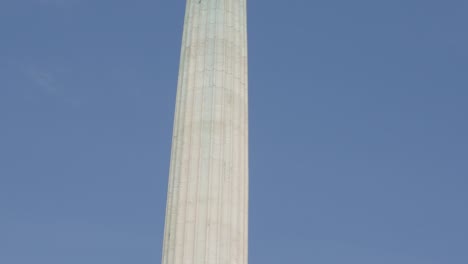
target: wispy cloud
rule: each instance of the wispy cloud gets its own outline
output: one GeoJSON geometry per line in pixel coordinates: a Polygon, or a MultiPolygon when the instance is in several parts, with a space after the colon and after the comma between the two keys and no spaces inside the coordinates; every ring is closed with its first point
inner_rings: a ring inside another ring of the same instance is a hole
{"type": "Polygon", "coordinates": [[[44,71],[34,67],[30,67],[26,72],[30,78],[41,90],[50,95],[55,95],[59,92],[59,88],[57,82],[52,73],[53,72],[44,71]]]}
{"type": "Polygon", "coordinates": [[[40,4],[53,6],[60,7],[69,7],[83,0],[33,0],[40,4]]]}
{"type": "Polygon", "coordinates": [[[80,105],[80,101],[75,98],[70,96],[69,90],[66,85],[66,82],[64,82],[64,75],[67,70],[60,68],[52,68],[43,67],[31,64],[19,66],[22,72],[32,85],[31,86],[37,91],[44,95],[66,103],[71,105],[76,106],[80,105]]]}

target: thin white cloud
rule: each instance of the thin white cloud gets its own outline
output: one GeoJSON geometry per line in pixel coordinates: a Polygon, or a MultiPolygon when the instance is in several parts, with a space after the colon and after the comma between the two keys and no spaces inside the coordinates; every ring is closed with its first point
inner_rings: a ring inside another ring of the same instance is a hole
{"type": "Polygon", "coordinates": [[[81,0],[33,0],[40,4],[53,6],[60,7],[68,7],[75,4],[79,2],[81,0]]]}
{"type": "Polygon", "coordinates": [[[27,79],[31,82],[33,88],[42,94],[60,101],[70,104],[75,107],[78,107],[80,104],[79,100],[73,96],[71,97],[69,92],[71,92],[67,90],[66,82],[64,82],[64,76],[65,69],[58,68],[52,69],[44,67],[40,67],[36,65],[29,64],[25,66],[20,66],[21,70],[25,75],[27,79]]]}
{"type": "Polygon", "coordinates": [[[40,69],[34,68],[30,68],[27,73],[31,79],[41,90],[50,95],[56,95],[59,91],[57,83],[51,72],[43,71],[38,70],[40,69]]]}

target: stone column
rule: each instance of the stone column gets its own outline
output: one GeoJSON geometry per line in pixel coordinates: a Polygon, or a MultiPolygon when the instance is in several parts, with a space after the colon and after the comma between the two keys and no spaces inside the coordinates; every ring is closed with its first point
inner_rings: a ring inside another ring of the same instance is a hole
{"type": "Polygon", "coordinates": [[[178,83],[167,201],[163,255],[162,264],[247,264],[248,260],[248,123],[246,0],[187,0],[178,83]]]}

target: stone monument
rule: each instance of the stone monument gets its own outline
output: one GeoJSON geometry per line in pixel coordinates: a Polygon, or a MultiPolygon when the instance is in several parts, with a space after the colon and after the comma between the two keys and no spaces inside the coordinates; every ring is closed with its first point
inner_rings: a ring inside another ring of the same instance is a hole
{"type": "Polygon", "coordinates": [[[248,264],[248,106],[246,0],[187,0],[178,83],[168,190],[162,264],[248,264]]]}

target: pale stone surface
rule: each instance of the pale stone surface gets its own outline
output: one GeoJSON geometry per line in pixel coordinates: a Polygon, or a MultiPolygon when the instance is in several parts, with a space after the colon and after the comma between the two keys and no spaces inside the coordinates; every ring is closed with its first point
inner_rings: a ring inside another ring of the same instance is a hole
{"type": "Polygon", "coordinates": [[[187,0],[179,76],[170,169],[163,254],[162,264],[247,264],[248,248],[248,113],[247,66],[246,0],[187,0]]]}

